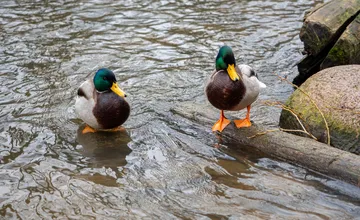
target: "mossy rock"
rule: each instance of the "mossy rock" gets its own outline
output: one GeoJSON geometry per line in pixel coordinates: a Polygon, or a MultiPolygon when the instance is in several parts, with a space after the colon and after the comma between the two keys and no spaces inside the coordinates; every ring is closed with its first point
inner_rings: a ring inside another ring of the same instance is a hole
{"type": "Polygon", "coordinates": [[[321,70],[333,66],[351,64],[360,64],[360,31],[359,27],[360,5],[360,0],[333,0],[325,3],[320,4],[305,15],[303,25],[300,31],[300,38],[304,43],[304,54],[308,54],[298,64],[299,75],[292,81],[297,85],[301,85],[307,78],[321,70]]]}
{"type": "Polygon", "coordinates": [[[360,0],[334,0],[318,6],[305,16],[303,25],[300,32],[300,38],[304,43],[304,48],[307,53],[315,56],[318,54],[332,41],[336,34],[347,21],[357,14],[360,9],[360,0]]]}
{"type": "MultiPolygon", "coordinates": [[[[320,113],[311,101],[312,99],[324,115],[329,127],[331,144],[334,147],[354,153],[360,154],[360,65],[344,65],[325,69],[312,76],[295,91],[285,104],[297,114],[307,130],[312,134],[320,141],[326,143],[327,141],[327,135],[325,123],[320,113]]],[[[283,110],[280,119],[280,127],[287,129],[301,129],[300,123],[297,120],[289,111],[283,110]]]]}
{"type": "Polygon", "coordinates": [[[354,64],[360,64],[360,14],[354,19],[346,29],[333,47],[332,47],[327,56],[321,64],[320,69],[324,69],[330,67],[339,65],[354,64]]]}

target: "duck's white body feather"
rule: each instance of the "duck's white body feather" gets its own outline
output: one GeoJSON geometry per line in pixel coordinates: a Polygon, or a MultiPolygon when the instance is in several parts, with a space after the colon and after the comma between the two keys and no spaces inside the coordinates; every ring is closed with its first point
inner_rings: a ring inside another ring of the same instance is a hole
{"type": "Polygon", "coordinates": [[[94,85],[92,80],[89,79],[84,82],[80,85],[79,90],[81,89],[85,96],[79,96],[79,94],[76,98],[75,105],[75,110],[78,116],[86,123],[93,128],[98,129],[100,128],[98,123],[93,113],[93,110],[96,104],[94,97],[94,95],[96,99],[96,93],[94,85]]]}
{"type": "Polygon", "coordinates": [[[258,80],[257,76],[253,75],[251,75],[252,68],[248,65],[242,64],[243,65],[238,65],[238,67],[242,75],[241,76],[241,80],[243,80],[246,90],[243,99],[235,107],[230,110],[233,111],[238,111],[245,108],[250,105],[256,101],[259,95],[261,87],[262,88],[266,88],[266,85],[258,80]]]}

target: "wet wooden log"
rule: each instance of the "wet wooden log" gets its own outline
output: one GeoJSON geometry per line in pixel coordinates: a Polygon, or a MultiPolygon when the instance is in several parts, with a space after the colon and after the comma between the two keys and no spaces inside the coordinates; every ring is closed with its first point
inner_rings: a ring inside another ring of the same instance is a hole
{"type": "MultiPolygon", "coordinates": [[[[232,124],[225,128],[221,135],[230,138],[234,140],[244,147],[255,148],[268,155],[287,162],[298,165],[334,178],[339,179],[354,185],[360,186],[360,156],[334,148],[309,138],[298,136],[281,131],[265,132],[269,129],[253,123],[252,127],[238,129],[232,124]],[[258,134],[266,132],[261,136],[258,134]]],[[[205,126],[210,130],[212,125],[219,118],[215,111],[204,111],[209,108],[204,105],[200,105],[192,103],[183,103],[183,104],[173,108],[171,112],[182,116],[205,126]]]]}
{"type": "Polygon", "coordinates": [[[322,69],[332,66],[343,64],[360,64],[360,59],[357,59],[360,49],[359,45],[360,41],[359,34],[360,36],[360,29],[357,28],[358,22],[357,18],[360,13],[360,0],[333,0],[318,6],[305,16],[303,25],[300,32],[300,38],[304,43],[304,52],[307,56],[298,65],[299,75],[294,79],[294,83],[299,85],[312,75],[322,69]],[[337,45],[332,51],[332,48],[337,44],[337,45]],[[353,26],[348,28],[349,24],[353,26]],[[330,56],[327,56],[331,50],[330,56]],[[324,64],[323,63],[326,57],[327,58],[324,64]],[[342,41],[337,43],[339,39],[342,41]],[[355,53],[357,56],[353,57],[355,53]]]}
{"type": "Polygon", "coordinates": [[[322,63],[319,69],[324,69],[330,67],[341,65],[352,64],[360,64],[360,13],[349,25],[335,44],[331,49],[322,63]]]}

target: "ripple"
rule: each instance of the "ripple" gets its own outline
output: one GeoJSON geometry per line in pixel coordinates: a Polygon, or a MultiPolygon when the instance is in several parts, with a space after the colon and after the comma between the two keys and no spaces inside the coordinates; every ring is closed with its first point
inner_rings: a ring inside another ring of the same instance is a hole
{"type": "MultiPolygon", "coordinates": [[[[208,127],[204,127],[200,113],[190,120],[170,110],[183,102],[206,103],[203,91],[204,80],[214,69],[214,61],[218,48],[225,43],[232,46],[238,62],[251,64],[268,87],[254,105],[253,116],[257,123],[276,127],[280,112],[263,105],[262,100],[284,101],[292,91],[292,86],[281,84],[273,73],[294,77],[297,71],[294,65],[301,57],[302,44],[298,38],[304,12],[320,1],[299,0],[295,1],[230,1],[226,3],[217,1],[86,1],[22,1],[5,0],[0,9],[0,140],[2,144],[0,152],[0,202],[2,206],[0,214],[6,218],[88,218],[100,219],[137,218],[172,219],[181,218],[351,218],[359,215],[359,192],[340,181],[335,181],[310,171],[268,158],[258,152],[246,151],[244,147],[213,135],[208,127]],[[121,88],[129,94],[128,100],[132,108],[130,118],[124,125],[128,133],[81,135],[83,123],[77,119],[73,106],[77,88],[87,77],[92,77],[100,66],[114,70],[121,88]]],[[[212,106],[206,105],[205,111],[216,111],[212,106]]]]}

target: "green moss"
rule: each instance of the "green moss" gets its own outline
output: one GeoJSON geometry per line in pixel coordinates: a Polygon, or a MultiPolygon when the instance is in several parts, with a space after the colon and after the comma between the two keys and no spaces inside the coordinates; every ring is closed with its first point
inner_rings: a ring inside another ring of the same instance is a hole
{"type": "Polygon", "coordinates": [[[352,16],[356,13],[356,10],[352,8],[349,9],[344,11],[344,13],[340,14],[338,18],[338,22],[339,24],[343,24],[345,22],[352,16]]]}
{"type": "Polygon", "coordinates": [[[333,62],[337,64],[345,64],[349,63],[349,51],[345,51],[345,47],[341,43],[337,43],[330,51],[327,57],[327,59],[329,59],[333,62]]]}
{"type": "MultiPolygon", "coordinates": [[[[325,122],[319,111],[306,95],[299,94],[303,92],[296,90],[290,97],[285,104],[297,114],[303,123],[306,128],[314,135],[319,138],[326,131],[326,127],[325,122]]],[[[343,134],[352,134],[356,133],[356,128],[350,127],[349,125],[338,119],[339,120],[334,119],[331,115],[331,111],[322,108],[322,111],[329,127],[331,136],[339,137],[343,134]]],[[[287,111],[283,111],[281,117],[281,127],[293,129],[301,129],[300,125],[296,118],[290,113],[287,111]]],[[[339,100],[333,100],[336,104],[339,100]]],[[[302,88],[305,90],[307,88],[302,88]]]]}

